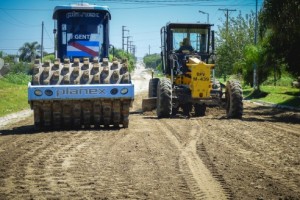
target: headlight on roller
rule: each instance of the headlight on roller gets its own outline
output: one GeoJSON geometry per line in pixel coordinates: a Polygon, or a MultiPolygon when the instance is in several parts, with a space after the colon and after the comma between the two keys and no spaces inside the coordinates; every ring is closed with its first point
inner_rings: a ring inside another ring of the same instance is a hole
{"type": "Polygon", "coordinates": [[[121,88],[121,94],[125,95],[126,94],[128,93],[128,89],[127,88],[123,88],[122,90],[121,88]]]}
{"type": "Polygon", "coordinates": [[[118,93],[118,89],[117,88],[113,88],[110,92],[112,95],[116,95],[118,93]]]}
{"type": "Polygon", "coordinates": [[[41,96],[43,94],[41,90],[35,90],[34,93],[36,96],[41,96]]]}
{"type": "Polygon", "coordinates": [[[53,91],[51,90],[46,90],[45,93],[47,96],[52,96],[53,95],[53,91]]]}

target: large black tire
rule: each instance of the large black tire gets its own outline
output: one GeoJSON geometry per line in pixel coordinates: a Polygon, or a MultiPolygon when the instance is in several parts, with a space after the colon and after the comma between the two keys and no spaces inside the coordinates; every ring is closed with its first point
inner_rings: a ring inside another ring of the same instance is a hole
{"type": "Polygon", "coordinates": [[[193,106],[191,103],[186,103],[181,106],[181,107],[183,111],[183,115],[190,117],[190,114],[192,110],[193,106]]]}
{"type": "Polygon", "coordinates": [[[153,97],[157,97],[157,87],[159,79],[160,78],[152,78],[154,79],[150,79],[149,84],[148,96],[149,98],[153,97]]]}
{"type": "Polygon", "coordinates": [[[231,80],[227,82],[226,87],[226,113],[228,118],[235,118],[239,119],[242,118],[243,112],[243,103],[242,90],[241,86],[239,82],[234,80],[231,80]]]}
{"type": "Polygon", "coordinates": [[[166,78],[162,78],[158,81],[157,90],[157,117],[160,118],[169,118],[172,112],[172,85],[170,79],[166,78]]]}
{"type": "Polygon", "coordinates": [[[205,116],[206,109],[206,105],[204,104],[194,104],[194,108],[195,114],[196,117],[203,116],[205,116]]]}

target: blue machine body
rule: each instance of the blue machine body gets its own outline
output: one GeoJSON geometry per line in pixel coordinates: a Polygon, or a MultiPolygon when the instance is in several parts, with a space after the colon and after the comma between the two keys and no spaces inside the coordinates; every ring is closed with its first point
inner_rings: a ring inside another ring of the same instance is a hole
{"type": "Polygon", "coordinates": [[[94,99],[98,98],[103,99],[115,99],[113,98],[122,99],[134,99],[134,84],[103,84],[81,85],[32,85],[29,82],[28,87],[28,101],[39,100],[67,100],[90,99],[94,99]]]}
{"type": "Polygon", "coordinates": [[[87,58],[99,57],[101,60],[108,57],[109,45],[109,21],[111,17],[108,7],[104,6],[100,6],[85,4],[78,4],[80,5],[64,6],[59,6],[55,7],[53,15],[53,19],[57,21],[57,54],[58,58],[62,59],[67,58],[73,60],[73,58],[87,58]]]}
{"type": "MultiPolygon", "coordinates": [[[[92,59],[98,57],[100,61],[109,56],[109,20],[112,18],[108,7],[85,4],[77,4],[79,5],[63,6],[56,6],[53,15],[53,19],[56,20],[57,28],[57,57],[61,59],[68,58],[72,61],[75,57],[81,60],[84,58],[88,58],[92,59]]],[[[93,99],[97,98],[102,99],[134,99],[134,86],[132,83],[128,84],[96,84],[74,85],[33,85],[29,82],[28,87],[28,102],[44,100],[60,100],[93,99]]]]}

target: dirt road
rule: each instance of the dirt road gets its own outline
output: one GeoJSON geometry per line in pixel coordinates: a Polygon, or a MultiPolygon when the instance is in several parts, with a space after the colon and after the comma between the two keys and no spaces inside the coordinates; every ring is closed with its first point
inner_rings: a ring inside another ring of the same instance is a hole
{"type": "Polygon", "coordinates": [[[242,120],[230,120],[225,118],[225,111],[217,108],[208,108],[206,116],[186,118],[178,115],[170,119],[157,119],[154,112],[141,113],[141,100],[146,94],[148,76],[144,74],[142,67],[139,72],[133,75],[138,93],[131,111],[129,129],[74,130],[64,131],[35,132],[33,128],[33,120],[31,116],[10,124],[0,125],[0,199],[300,199],[300,128],[299,113],[274,109],[248,103],[244,103],[244,116],[242,120]]]}

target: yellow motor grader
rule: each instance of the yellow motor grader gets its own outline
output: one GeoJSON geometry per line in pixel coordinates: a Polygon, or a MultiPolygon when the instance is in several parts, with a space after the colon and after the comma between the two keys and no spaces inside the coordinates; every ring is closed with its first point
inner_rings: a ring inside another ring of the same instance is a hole
{"type": "Polygon", "coordinates": [[[161,59],[164,78],[152,78],[149,82],[149,87],[148,98],[143,100],[142,107],[143,111],[148,111],[156,108],[157,117],[162,118],[169,117],[176,114],[181,108],[183,113],[188,116],[192,113],[196,116],[205,116],[206,107],[210,105],[219,106],[223,105],[225,100],[227,118],[241,118],[243,113],[242,91],[240,83],[234,80],[227,81],[226,86],[215,80],[214,73],[214,64],[207,64],[214,62],[214,31],[211,30],[211,24],[189,23],[169,23],[161,29],[161,59]],[[223,98],[224,88],[225,90],[225,99],[223,98]]]}

